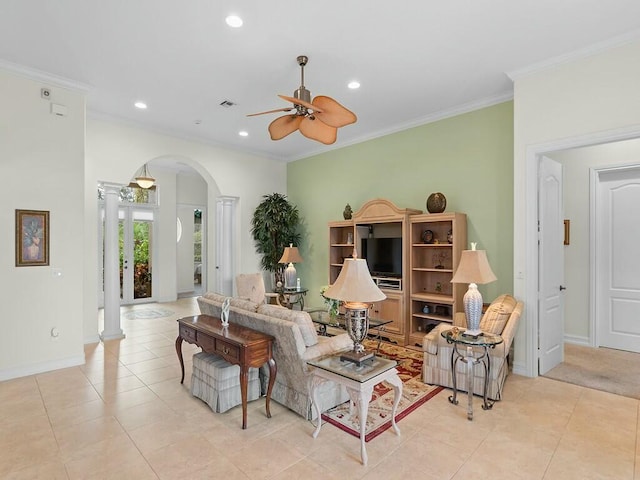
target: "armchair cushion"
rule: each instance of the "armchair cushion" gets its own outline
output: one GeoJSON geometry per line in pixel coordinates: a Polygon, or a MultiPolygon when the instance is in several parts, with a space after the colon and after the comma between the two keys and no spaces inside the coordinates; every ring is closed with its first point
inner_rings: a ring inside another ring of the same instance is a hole
{"type": "Polygon", "coordinates": [[[238,297],[247,299],[257,304],[265,303],[265,294],[266,290],[262,273],[253,273],[251,274],[240,274],[236,276],[236,286],[238,297]]]}
{"type": "Polygon", "coordinates": [[[480,324],[480,330],[486,332],[501,335],[512,313],[516,306],[517,302],[511,295],[501,295],[494,300],[482,317],[480,324]]]}

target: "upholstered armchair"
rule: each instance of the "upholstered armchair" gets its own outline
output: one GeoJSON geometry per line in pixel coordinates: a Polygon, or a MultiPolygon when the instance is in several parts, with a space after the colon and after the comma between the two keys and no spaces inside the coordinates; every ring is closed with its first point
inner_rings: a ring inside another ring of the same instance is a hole
{"type": "Polygon", "coordinates": [[[267,293],[262,273],[254,273],[250,274],[240,274],[236,276],[236,282],[237,296],[251,301],[258,304],[269,303],[269,298],[277,298],[277,294],[273,293],[267,293]]]}
{"type": "MultiPolygon", "coordinates": [[[[500,334],[504,341],[493,349],[489,349],[490,363],[489,381],[487,395],[491,400],[500,400],[504,383],[509,371],[508,356],[523,308],[523,304],[510,295],[501,295],[493,301],[484,314],[480,324],[480,329],[487,332],[500,334]]],[[[467,328],[465,313],[455,313],[453,325],[442,323],[438,325],[426,335],[423,340],[424,361],[423,366],[423,382],[433,385],[439,385],[452,388],[451,358],[454,347],[443,338],[441,333],[455,326],[463,329],[467,328]]],[[[473,376],[473,393],[477,395],[483,395],[484,389],[484,368],[482,364],[474,365],[473,376]]],[[[467,387],[467,366],[461,362],[456,362],[456,382],[459,390],[466,391],[467,387]]]]}

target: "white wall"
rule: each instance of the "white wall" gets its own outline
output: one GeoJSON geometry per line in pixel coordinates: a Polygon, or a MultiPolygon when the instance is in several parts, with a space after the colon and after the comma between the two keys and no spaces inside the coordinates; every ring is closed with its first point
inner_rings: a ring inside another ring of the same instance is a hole
{"type": "MultiPolygon", "coordinates": [[[[207,267],[209,272],[215,272],[215,200],[218,195],[239,196],[238,214],[239,236],[237,247],[236,272],[258,271],[260,263],[250,233],[250,221],[254,210],[264,195],[276,192],[286,192],[286,163],[241,153],[202,143],[182,139],[131,126],[120,124],[102,119],[89,118],[87,122],[86,143],[85,246],[84,279],[87,292],[97,292],[97,206],[95,191],[98,181],[127,184],[142,164],[157,158],[170,158],[191,165],[207,182],[207,219],[208,230],[207,267]]],[[[175,299],[177,295],[176,246],[176,180],[166,179],[163,172],[155,174],[158,180],[162,213],[160,217],[162,242],[161,251],[162,273],[158,292],[160,301],[175,299]],[[171,209],[164,210],[163,201],[172,204],[171,209]]],[[[86,298],[84,309],[84,329],[86,341],[97,336],[97,294],[90,293],[86,298]]]]}
{"type": "Polygon", "coordinates": [[[0,177],[3,181],[0,193],[0,288],[2,311],[2,333],[0,337],[0,380],[84,363],[83,336],[83,304],[85,288],[83,282],[84,240],[83,199],[85,102],[83,93],[32,80],[0,70],[0,177]],[[15,267],[15,209],[49,210],[50,214],[50,266],[15,267]],[[69,115],[61,117],[50,114],[50,101],[40,98],[41,87],[50,87],[52,102],[66,106],[69,115]],[[49,333],[54,326],[59,330],[59,337],[54,341],[49,333]],[[53,268],[61,270],[62,277],[53,277],[53,268]]]}
{"type": "Polygon", "coordinates": [[[565,341],[588,345],[592,336],[590,329],[589,303],[590,293],[590,244],[589,240],[590,198],[590,169],[595,168],[628,164],[640,164],[640,139],[636,139],[581,148],[571,149],[554,153],[548,156],[564,166],[564,200],[565,218],[571,219],[570,245],[564,246],[565,260],[565,283],[568,289],[565,293],[565,341]]]}
{"type": "Polygon", "coordinates": [[[537,307],[536,303],[537,287],[536,204],[537,194],[536,183],[537,171],[536,154],[596,143],[605,139],[635,135],[640,136],[640,96],[637,89],[640,84],[640,41],[632,43],[522,77],[514,80],[514,294],[525,301],[525,313],[515,341],[514,371],[532,376],[537,375],[537,307]]]}

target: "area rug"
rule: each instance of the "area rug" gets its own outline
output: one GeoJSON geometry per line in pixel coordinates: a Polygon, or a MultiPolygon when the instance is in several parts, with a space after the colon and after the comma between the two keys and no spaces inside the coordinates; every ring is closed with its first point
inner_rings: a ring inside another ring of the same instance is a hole
{"type": "Polygon", "coordinates": [[[544,377],[633,398],[640,399],[640,354],[636,353],[601,347],[596,348],[565,343],[564,350],[564,361],[542,376],[544,377]]]}
{"type": "MultiPolygon", "coordinates": [[[[433,386],[423,383],[422,374],[423,352],[409,349],[382,342],[378,355],[397,360],[399,376],[403,383],[403,393],[396,414],[396,422],[407,416],[443,389],[441,386],[433,386]]],[[[391,427],[391,415],[394,393],[393,388],[386,381],[374,386],[374,391],[369,406],[366,422],[365,441],[369,441],[391,427]]],[[[322,419],[346,432],[360,438],[360,424],[356,415],[349,415],[349,402],[346,402],[329,410],[322,414],[322,419]]],[[[377,343],[366,339],[364,343],[367,350],[375,350],[377,343]]]]}
{"type": "Polygon", "coordinates": [[[152,319],[166,317],[170,316],[174,314],[174,312],[170,310],[161,308],[145,308],[141,309],[138,309],[127,312],[124,315],[125,318],[130,320],[135,319],[152,319]]]}

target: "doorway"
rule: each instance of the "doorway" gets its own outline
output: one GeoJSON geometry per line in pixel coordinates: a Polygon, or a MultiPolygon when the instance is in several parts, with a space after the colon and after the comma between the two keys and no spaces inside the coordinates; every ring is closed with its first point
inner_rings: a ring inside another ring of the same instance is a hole
{"type": "MultiPolygon", "coordinates": [[[[640,132],[612,134],[608,138],[598,137],[589,142],[583,138],[567,139],[549,144],[532,147],[527,151],[527,218],[538,219],[538,195],[539,159],[544,155],[562,163],[565,168],[564,182],[565,200],[565,219],[570,219],[570,245],[564,246],[566,267],[565,274],[566,282],[565,303],[566,307],[564,341],[573,344],[597,347],[597,329],[595,321],[595,268],[594,252],[590,250],[593,244],[591,230],[594,226],[594,218],[589,215],[593,209],[590,198],[593,182],[588,182],[590,169],[636,164],[640,158],[640,132]]],[[[532,376],[538,376],[539,342],[543,334],[538,323],[541,313],[538,304],[538,288],[540,279],[544,272],[539,266],[538,249],[539,232],[537,220],[526,223],[525,247],[527,271],[530,272],[523,297],[527,305],[527,328],[524,363],[514,363],[514,372],[532,376]]],[[[521,275],[516,271],[516,279],[521,275]]]]}
{"type": "Polygon", "coordinates": [[[201,295],[204,291],[207,278],[206,263],[206,232],[205,225],[206,211],[204,206],[178,205],[177,210],[177,276],[178,298],[201,295]]]}
{"type": "Polygon", "coordinates": [[[624,167],[593,170],[595,227],[594,232],[595,273],[594,277],[595,291],[595,303],[596,345],[600,346],[640,353],[640,276],[640,256],[638,252],[640,237],[640,166],[635,165],[624,167]]]}
{"type": "Polygon", "coordinates": [[[120,207],[119,212],[119,256],[120,278],[120,291],[121,305],[125,305],[153,301],[154,296],[153,285],[154,218],[154,213],[152,209],[143,209],[131,207],[120,207]]]}

